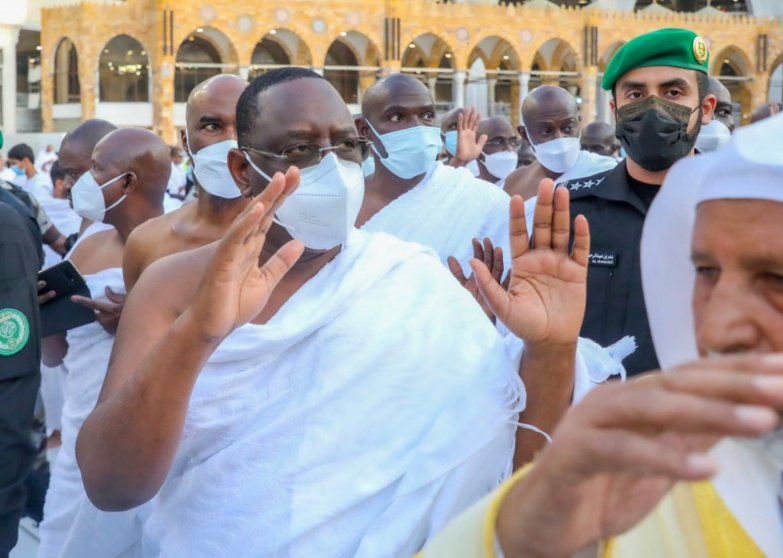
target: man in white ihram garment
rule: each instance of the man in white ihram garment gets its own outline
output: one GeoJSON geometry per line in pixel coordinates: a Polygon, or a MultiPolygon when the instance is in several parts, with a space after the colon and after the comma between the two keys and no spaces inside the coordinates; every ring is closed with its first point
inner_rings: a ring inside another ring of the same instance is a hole
{"type": "MultiPolygon", "coordinates": [[[[66,366],[65,397],[62,414],[62,446],[55,462],[45,502],[39,558],[79,558],[93,556],[104,558],[127,558],[141,556],[141,535],[151,504],[124,513],[112,514],[97,510],[87,499],[76,459],[76,439],[83,422],[95,406],[108,366],[116,328],[109,312],[101,312],[95,322],[69,330],[66,334],[48,337],[46,361],[66,366]]],[[[131,231],[145,221],[163,214],[163,201],[170,163],[168,146],[151,131],[128,128],[112,131],[98,143],[92,156],[92,167],[81,176],[71,190],[74,208],[82,217],[96,223],[105,223],[113,226],[89,236],[75,248],[70,259],[84,277],[92,298],[72,297],[75,301],[97,310],[113,305],[108,294],[124,295],[122,264],[124,246],[131,231]]]]}
{"type": "MultiPolygon", "coordinates": [[[[426,86],[412,76],[394,73],[374,83],[363,96],[362,116],[357,125],[359,133],[372,141],[375,171],[367,180],[364,200],[356,225],[368,232],[384,232],[406,241],[416,242],[434,249],[445,266],[450,255],[455,257],[466,275],[470,272],[468,262],[474,255],[472,240],[489,238],[493,245],[502,249],[506,268],[511,264],[508,255],[508,212],[509,196],[495,186],[477,178],[465,169],[445,165],[436,160],[443,147],[440,129],[437,124],[434,100],[426,86]]],[[[478,150],[466,158],[472,160],[480,155],[484,142],[479,140],[470,146],[478,150]]]]}
{"type": "Polygon", "coordinates": [[[80,433],[76,451],[88,496],[102,510],[127,510],[158,496],[146,529],[146,556],[406,556],[415,552],[454,515],[493,489],[511,471],[513,458],[531,449],[515,445],[518,420],[549,431],[584,386],[585,367],[575,352],[584,301],[589,235],[584,219],[576,219],[574,254],[568,255],[568,194],[546,195],[536,219],[541,232],[532,251],[526,235],[521,199],[510,202],[515,241],[512,248],[515,266],[508,292],[501,288],[479,261],[474,270],[495,311],[517,337],[504,341],[468,295],[427,248],[382,234],[369,234],[352,227],[363,197],[362,161],[369,151],[338,92],[318,74],[301,68],[281,68],[260,75],[241,95],[237,108],[238,148],[229,152],[228,165],[240,191],[255,198],[218,243],[158,260],[145,271],[126,302],[102,396],[80,433]]]}
{"type": "Polygon", "coordinates": [[[458,558],[534,556],[571,556],[584,547],[599,542],[598,555],[607,558],[746,558],[783,556],[783,518],[781,508],[783,469],[783,430],[780,417],[783,339],[783,241],[777,231],[783,215],[783,153],[776,144],[783,133],[783,115],[737,130],[728,144],[718,153],[683,159],[672,167],[647,216],[641,245],[642,275],[653,339],[664,373],[633,379],[624,385],[598,388],[562,422],[551,445],[539,456],[531,470],[522,471],[493,495],[472,507],[449,525],[421,554],[421,558],[447,556],[458,558]],[[655,408],[641,413],[637,407],[652,401],[655,408]],[[741,405],[733,411],[727,404],[741,405]]]}

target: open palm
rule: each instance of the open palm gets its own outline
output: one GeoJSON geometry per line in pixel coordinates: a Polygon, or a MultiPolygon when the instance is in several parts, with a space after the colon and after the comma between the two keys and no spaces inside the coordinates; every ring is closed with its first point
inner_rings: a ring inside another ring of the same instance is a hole
{"type": "Polygon", "coordinates": [[[523,199],[515,195],[510,202],[510,246],[512,261],[509,287],[507,291],[493,278],[485,264],[477,260],[470,261],[480,290],[493,312],[512,333],[529,343],[568,344],[577,342],[586,305],[586,284],[589,247],[589,231],[586,219],[581,215],[574,221],[574,243],[569,255],[570,216],[568,190],[555,188],[551,180],[546,179],[541,182],[535,211],[532,244],[528,236],[523,199]]]}
{"type": "Polygon", "coordinates": [[[255,318],[266,304],[273,289],[302,253],[303,245],[298,241],[292,241],[284,245],[263,266],[258,263],[274,213],[299,184],[299,174],[295,167],[291,167],[285,174],[277,173],[261,195],[257,196],[237,218],[219,243],[215,252],[208,265],[203,279],[189,311],[196,316],[205,337],[220,340],[237,328],[255,318]]]}

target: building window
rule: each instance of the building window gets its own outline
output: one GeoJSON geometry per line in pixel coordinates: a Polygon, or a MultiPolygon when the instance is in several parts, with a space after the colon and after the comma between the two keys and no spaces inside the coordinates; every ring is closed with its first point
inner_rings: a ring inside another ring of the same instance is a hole
{"type": "Polygon", "coordinates": [[[101,54],[99,64],[100,102],[149,102],[149,59],[146,51],[139,41],[127,35],[119,35],[107,43],[101,54]]]}
{"type": "Polygon", "coordinates": [[[208,40],[196,35],[190,35],[180,46],[177,53],[176,61],[177,65],[175,75],[175,102],[186,102],[189,95],[195,86],[209,78],[221,73],[222,59],[216,47],[208,40]]]}
{"type": "Polygon", "coordinates": [[[358,70],[353,70],[345,68],[349,66],[358,67],[358,61],[355,55],[350,48],[340,41],[334,41],[330,47],[326,55],[324,76],[340,93],[344,101],[348,104],[357,104],[359,97],[358,93],[359,87],[359,75],[358,70]],[[335,69],[329,69],[330,66],[337,66],[343,68],[335,69]]]}
{"type": "Polygon", "coordinates": [[[54,103],[58,104],[75,103],[80,103],[80,88],[78,72],[78,56],[74,45],[70,39],[65,38],[60,43],[55,53],[54,72],[54,103]]]}

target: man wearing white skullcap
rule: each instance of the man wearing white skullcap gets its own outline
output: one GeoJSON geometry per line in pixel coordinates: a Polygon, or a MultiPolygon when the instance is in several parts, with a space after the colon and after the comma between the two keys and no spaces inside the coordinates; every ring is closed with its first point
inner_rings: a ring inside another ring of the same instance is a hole
{"type": "Polygon", "coordinates": [[[783,217],[783,152],[777,145],[783,129],[783,115],[738,130],[722,152],[684,159],[670,170],[648,214],[641,243],[642,280],[654,345],[664,373],[631,380],[625,384],[601,387],[568,414],[531,469],[521,471],[489,497],[463,513],[423,550],[421,557],[570,556],[589,548],[592,556],[619,558],[698,557],[715,558],[783,556],[783,522],[780,498],[783,473],[783,430],[780,425],[783,356],[769,354],[783,352],[783,235],[777,234],[783,217]],[[731,421],[765,423],[766,434],[729,433],[731,421]],[[725,424],[710,418],[716,404],[724,404],[725,424]],[[625,410],[610,426],[605,423],[611,407],[625,410]],[[767,409],[766,420],[758,414],[760,401],[767,409]],[[640,396],[635,405],[627,398],[633,390],[640,396]]]}

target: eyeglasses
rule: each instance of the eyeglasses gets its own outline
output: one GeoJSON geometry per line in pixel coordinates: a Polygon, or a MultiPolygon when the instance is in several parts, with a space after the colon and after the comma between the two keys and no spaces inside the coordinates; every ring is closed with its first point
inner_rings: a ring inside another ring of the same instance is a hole
{"type": "Polygon", "coordinates": [[[509,138],[493,138],[492,140],[488,140],[485,144],[485,146],[494,147],[502,147],[506,146],[512,150],[518,149],[522,144],[522,139],[515,137],[509,138]]]}
{"type": "Polygon", "coordinates": [[[243,151],[260,155],[265,157],[282,160],[289,164],[302,168],[313,166],[319,163],[327,152],[334,152],[337,157],[344,160],[361,164],[369,154],[371,141],[366,138],[357,136],[342,139],[330,147],[322,147],[314,143],[301,143],[286,148],[277,154],[247,147],[239,148],[243,151]]]}

